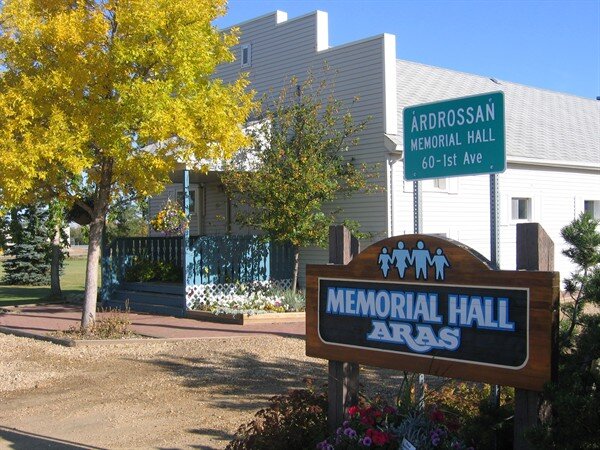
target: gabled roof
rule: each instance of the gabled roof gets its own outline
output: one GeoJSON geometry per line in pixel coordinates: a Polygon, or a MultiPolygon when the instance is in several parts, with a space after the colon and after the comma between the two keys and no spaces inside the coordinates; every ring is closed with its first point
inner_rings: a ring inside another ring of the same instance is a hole
{"type": "Polygon", "coordinates": [[[435,101],[494,91],[503,91],[505,96],[507,160],[525,159],[559,161],[590,164],[600,167],[600,101],[570,95],[455,71],[397,59],[397,76],[398,129],[402,134],[402,115],[404,107],[435,101]]]}

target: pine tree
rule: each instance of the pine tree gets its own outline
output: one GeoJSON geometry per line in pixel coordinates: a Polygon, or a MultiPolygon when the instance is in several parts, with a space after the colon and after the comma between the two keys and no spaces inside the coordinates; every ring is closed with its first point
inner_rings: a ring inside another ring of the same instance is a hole
{"type": "Polygon", "coordinates": [[[9,228],[11,245],[7,246],[6,255],[10,257],[3,262],[4,274],[3,283],[13,285],[47,285],[50,281],[50,271],[51,243],[49,239],[49,231],[47,227],[48,211],[39,205],[29,205],[23,208],[12,210],[9,228]]]}

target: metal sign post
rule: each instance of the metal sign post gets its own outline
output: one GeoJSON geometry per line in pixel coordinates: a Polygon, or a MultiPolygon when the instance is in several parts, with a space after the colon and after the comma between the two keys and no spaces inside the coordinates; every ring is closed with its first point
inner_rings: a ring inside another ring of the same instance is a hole
{"type": "MultiPolygon", "coordinates": [[[[404,180],[413,181],[413,197],[414,231],[416,235],[422,233],[422,192],[419,180],[481,174],[490,174],[490,260],[494,269],[499,270],[499,203],[498,174],[506,170],[504,92],[492,92],[482,94],[418,105],[405,108],[403,114],[404,148],[404,180]]],[[[490,400],[496,405],[499,401],[499,386],[493,386],[490,400]]],[[[421,401],[423,393],[422,374],[417,387],[418,401],[421,401]]]]}
{"type": "Polygon", "coordinates": [[[422,225],[422,187],[420,181],[413,181],[413,202],[414,234],[421,234],[423,226],[422,225]]]}
{"type": "MultiPolygon", "coordinates": [[[[413,198],[414,232],[416,234],[421,234],[423,229],[422,204],[422,187],[420,181],[413,181],[413,198]]],[[[421,372],[418,376],[417,383],[415,387],[415,399],[418,405],[419,409],[424,409],[425,389],[425,376],[421,372]]]]}
{"type": "MultiPolygon", "coordinates": [[[[490,260],[493,266],[496,270],[500,270],[500,250],[499,227],[499,174],[490,174],[490,256],[490,260]]],[[[500,385],[492,385],[490,395],[490,403],[496,407],[500,406],[500,385]]]]}

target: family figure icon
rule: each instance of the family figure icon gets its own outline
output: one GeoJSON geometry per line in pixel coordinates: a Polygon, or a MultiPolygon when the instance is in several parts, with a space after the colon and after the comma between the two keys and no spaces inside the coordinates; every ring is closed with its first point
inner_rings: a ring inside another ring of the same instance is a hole
{"type": "Polygon", "coordinates": [[[427,280],[429,267],[435,267],[435,280],[444,280],[445,274],[445,268],[450,266],[449,262],[441,248],[437,248],[433,256],[425,246],[424,242],[419,240],[415,248],[411,250],[406,249],[404,242],[400,241],[390,254],[387,247],[383,247],[378,257],[378,263],[385,278],[387,278],[391,267],[395,267],[398,272],[398,276],[402,279],[404,279],[407,268],[414,267],[415,271],[415,276],[417,280],[421,278],[427,280]]]}

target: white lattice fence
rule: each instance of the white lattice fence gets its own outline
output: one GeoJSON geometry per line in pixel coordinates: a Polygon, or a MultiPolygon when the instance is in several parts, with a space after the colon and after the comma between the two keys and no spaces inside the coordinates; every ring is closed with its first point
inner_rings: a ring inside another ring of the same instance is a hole
{"type": "Polygon", "coordinates": [[[211,301],[216,301],[220,298],[233,295],[241,291],[252,292],[258,290],[262,290],[270,288],[276,288],[284,290],[290,289],[292,285],[292,279],[286,279],[282,280],[257,281],[246,283],[231,283],[213,284],[191,285],[186,285],[186,304],[188,309],[194,309],[194,306],[202,302],[211,301]]]}

